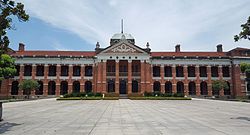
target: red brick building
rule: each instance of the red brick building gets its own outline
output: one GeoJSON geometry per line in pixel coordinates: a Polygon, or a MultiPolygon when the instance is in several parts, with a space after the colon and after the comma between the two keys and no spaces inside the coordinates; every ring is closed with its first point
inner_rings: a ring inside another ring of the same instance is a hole
{"type": "Polygon", "coordinates": [[[19,49],[11,54],[16,60],[16,68],[18,72],[14,78],[2,81],[0,92],[0,96],[20,96],[25,95],[24,91],[18,90],[18,84],[25,79],[34,79],[39,82],[40,88],[31,94],[39,96],[57,96],[73,92],[85,92],[117,93],[121,94],[140,93],[158,91],[165,93],[182,93],[186,95],[203,96],[221,95],[244,96],[250,92],[250,82],[246,81],[243,73],[241,73],[239,63],[246,62],[250,63],[250,49],[240,48],[236,48],[228,52],[223,52],[222,45],[217,45],[217,51],[211,52],[184,52],[180,50],[180,45],[176,45],[175,52],[152,52],[147,42],[145,49],[135,45],[135,40],[130,34],[122,33],[118,33],[113,36],[110,41],[110,45],[106,48],[101,48],[98,42],[94,51],[44,51],[38,50],[34,51],[26,50],[24,44],[19,44],[19,49]],[[218,93],[212,89],[212,80],[226,80],[230,88],[218,93]]]}

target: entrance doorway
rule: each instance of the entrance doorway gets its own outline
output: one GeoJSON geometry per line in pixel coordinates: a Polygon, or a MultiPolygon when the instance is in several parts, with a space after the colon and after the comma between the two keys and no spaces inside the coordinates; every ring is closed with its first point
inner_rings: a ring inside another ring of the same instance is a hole
{"type": "Polygon", "coordinates": [[[127,84],[125,80],[121,80],[120,82],[119,89],[120,94],[127,94],[127,84]]]}

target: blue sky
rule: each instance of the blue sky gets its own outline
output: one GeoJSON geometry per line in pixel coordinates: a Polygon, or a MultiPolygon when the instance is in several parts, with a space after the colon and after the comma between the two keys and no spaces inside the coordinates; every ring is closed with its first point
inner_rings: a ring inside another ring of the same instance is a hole
{"type": "Polygon", "coordinates": [[[173,51],[176,44],[181,44],[181,50],[188,51],[216,51],[216,44],[223,44],[223,47],[226,51],[236,47],[246,47],[250,48],[250,42],[245,40],[235,43],[233,40],[233,36],[241,31],[240,25],[246,22],[248,16],[250,16],[250,0],[191,0],[136,0],[128,0],[124,1],[118,0],[76,0],[72,1],[68,0],[16,0],[25,4],[25,8],[30,16],[30,21],[23,23],[16,21],[14,22],[16,30],[11,30],[8,34],[11,41],[10,47],[14,49],[18,49],[18,43],[23,42],[28,50],[85,50],[90,51],[94,50],[96,42],[100,42],[101,47],[107,47],[112,34],[120,32],[120,20],[124,18],[124,31],[133,35],[138,46],[144,47],[148,41],[153,51],[173,51]]]}

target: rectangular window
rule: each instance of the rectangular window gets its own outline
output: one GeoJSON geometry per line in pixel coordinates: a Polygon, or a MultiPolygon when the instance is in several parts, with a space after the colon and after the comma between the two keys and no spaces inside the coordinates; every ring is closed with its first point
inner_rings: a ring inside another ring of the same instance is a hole
{"type": "Polygon", "coordinates": [[[207,67],[203,66],[202,66],[200,68],[199,66],[200,76],[201,77],[207,77],[207,67]]]}
{"type": "Polygon", "coordinates": [[[222,67],[223,77],[230,77],[230,73],[228,65],[227,67],[222,67]]]}
{"type": "Polygon", "coordinates": [[[172,77],[172,67],[168,66],[167,65],[164,69],[164,74],[165,72],[164,76],[167,77],[172,77]]]}
{"type": "Polygon", "coordinates": [[[195,67],[191,66],[189,67],[188,68],[188,77],[195,77],[195,67]]]}
{"type": "Polygon", "coordinates": [[[36,76],[44,76],[44,66],[37,66],[36,71],[36,76]]]}
{"type": "Polygon", "coordinates": [[[56,76],[56,66],[51,66],[53,65],[49,66],[49,72],[48,76],[56,76]]]}

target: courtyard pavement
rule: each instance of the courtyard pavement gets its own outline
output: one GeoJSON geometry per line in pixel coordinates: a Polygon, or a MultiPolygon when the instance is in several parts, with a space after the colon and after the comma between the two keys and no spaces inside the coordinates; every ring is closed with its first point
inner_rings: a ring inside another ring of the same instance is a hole
{"type": "Polygon", "coordinates": [[[89,134],[98,135],[103,135],[107,134],[112,135],[128,134],[155,135],[165,134],[172,135],[184,135],[188,134],[193,135],[250,135],[250,104],[248,103],[225,101],[217,101],[200,99],[196,99],[189,101],[168,101],[164,100],[144,101],[139,101],[124,99],[111,101],[106,100],[86,101],[57,101],[54,99],[44,99],[40,100],[8,103],[3,103],[4,109],[3,117],[4,121],[0,122],[0,134],[17,135],[82,135],[89,134]]]}

